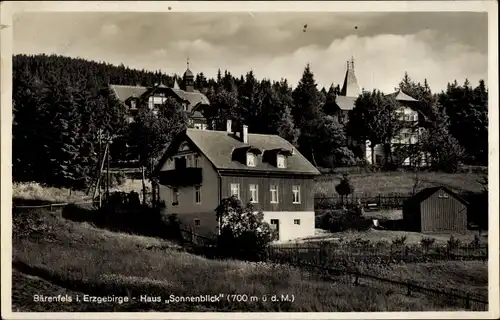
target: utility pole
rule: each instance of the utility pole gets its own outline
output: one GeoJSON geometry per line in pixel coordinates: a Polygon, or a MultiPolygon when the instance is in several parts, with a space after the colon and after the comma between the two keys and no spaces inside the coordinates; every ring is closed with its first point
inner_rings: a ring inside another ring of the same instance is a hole
{"type": "MultiPolygon", "coordinates": [[[[100,209],[102,205],[101,190],[101,185],[100,187],[101,181],[100,182],[101,172],[102,174],[100,163],[98,169],[99,170],[98,175],[97,187],[98,191],[99,203],[99,207],[100,209]]],[[[102,144],[101,133],[102,133],[101,129],[99,129],[98,134],[99,156],[99,162],[101,161],[102,153],[102,144]]]]}
{"type": "Polygon", "coordinates": [[[107,143],[107,180],[106,186],[107,184],[106,192],[106,196],[109,197],[110,181],[110,145],[111,141],[110,138],[108,138],[107,143]]]}

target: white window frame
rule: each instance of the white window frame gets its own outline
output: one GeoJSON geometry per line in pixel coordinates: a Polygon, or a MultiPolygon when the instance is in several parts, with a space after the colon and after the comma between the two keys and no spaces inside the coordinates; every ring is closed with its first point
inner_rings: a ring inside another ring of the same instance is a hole
{"type": "Polygon", "coordinates": [[[179,201],[179,193],[178,188],[173,188],[172,191],[172,201],[173,203],[177,203],[178,205],[179,201]]]}
{"type": "Polygon", "coordinates": [[[255,154],[249,152],[249,153],[246,154],[246,161],[247,159],[246,163],[248,167],[255,167],[256,165],[256,159],[255,154]],[[253,162],[250,161],[252,158],[253,162]]]}
{"type": "Polygon", "coordinates": [[[250,203],[258,203],[258,185],[256,184],[250,184],[249,186],[251,199],[250,203]],[[255,193],[255,198],[254,196],[255,193]]]}
{"type": "Polygon", "coordinates": [[[270,188],[270,192],[271,196],[270,199],[270,203],[275,204],[279,203],[279,194],[278,185],[271,185],[270,188]],[[273,195],[276,195],[275,200],[273,196],[273,195]]]}
{"type": "Polygon", "coordinates": [[[201,186],[195,186],[195,204],[201,204],[201,186]]]}
{"type": "Polygon", "coordinates": [[[278,154],[277,157],[277,167],[280,168],[286,168],[286,157],[284,155],[278,154]],[[280,159],[282,160],[280,163],[280,159]]]}
{"type": "Polygon", "coordinates": [[[194,166],[195,168],[199,168],[199,159],[200,159],[199,155],[195,155],[194,158],[194,166]]]}
{"type": "Polygon", "coordinates": [[[194,219],[193,220],[193,225],[198,227],[201,226],[201,219],[197,218],[196,218],[194,219]],[[198,221],[198,225],[197,223],[198,221]]]}
{"type": "Polygon", "coordinates": [[[292,200],[293,204],[299,204],[301,203],[300,186],[298,185],[293,185],[292,188],[292,200]],[[295,196],[297,196],[297,200],[296,198],[295,196]]]}
{"type": "Polygon", "coordinates": [[[301,222],[300,219],[294,219],[294,225],[300,225],[301,222]]]}
{"type": "Polygon", "coordinates": [[[239,183],[232,183],[231,182],[230,187],[231,196],[236,195],[239,200],[240,198],[240,187],[239,183]],[[238,192],[234,193],[236,192],[232,192],[236,190],[238,192]]]}

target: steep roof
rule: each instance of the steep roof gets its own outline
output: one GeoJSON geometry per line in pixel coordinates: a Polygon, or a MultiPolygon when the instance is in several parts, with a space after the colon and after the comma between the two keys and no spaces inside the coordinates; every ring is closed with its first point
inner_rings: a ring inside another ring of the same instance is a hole
{"type": "Polygon", "coordinates": [[[416,194],[410,199],[412,202],[416,202],[419,203],[425,200],[440,190],[444,190],[445,191],[449,194],[454,197],[458,200],[466,205],[468,204],[467,201],[451,190],[443,186],[435,186],[437,187],[432,187],[426,188],[420,191],[416,194]]]}
{"type": "MultiPolygon", "coordinates": [[[[310,175],[320,175],[319,171],[301,154],[296,150],[287,160],[287,168],[278,168],[266,162],[260,163],[255,167],[248,167],[237,161],[232,161],[232,153],[234,149],[249,146],[255,147],[263,151],[265,150],[282,149],[292,150],[293,146],[286,140],[276,135],[254,134],[248,134],[248,143],[247,145],[225,131],[217,131],[190,129],[186,129],[184,135],[204,154],[217,170],[235,170],[259,172],[267,172],[288,173],[310,175]]],[[[159,163],[159,169],[168,156],[168,149],[167,152],[159,163]]]]}
{"type": "Polygon", "coordinates": [[[392,96],[398,101],[414,102],[418,102],[419,101],[410,96],[399,90],[393,93],[387,95],[390,96],[392,96]]]}
{"type": "Polygon", "coordinates": [[[351,97],[358,97],[361,93],[361,91],[357,82],[357,79],[355,75],[354,67],[354,63],[353,59],[350,59],[352,60],[347,62],[347,68],[345,77],[343,85],[341,91],[340,95],[342,96],[351,97]]]}
{"type": "Polygon", "coordinates": [[[171,90],[180,98],[189,102],[189,103],[192,107],[195,106],[200,103],[202,104],[209,105],[210,103],[207,97],[202,93],[197,90],[195,90],[192,92],[188,92],[180,89],[176,89],[172,88],[171,90]]]}
{"type": "Polygon", "coordinates": [[[335,100],[335,102],[340,109],[345,111],[349,111],[355,108],[355,102],[357,99],[357,97],[339,96],[337,96],[335,100]]]}
{"type": "Polygon", "coordinates": [[[111,90],[112,90],[120,101],[123,102],[132,96],[139,97],[147,91],[146,87],[139,86],[119,85],[110,85],[111,90]]]}
{"type": "Polygon", "coordinates": [[[190,67],[188,67],[185,72],[184,75],[184,77],[188,76],[192,77],[194,76],[193,72],[188,68],[190,67]]]}

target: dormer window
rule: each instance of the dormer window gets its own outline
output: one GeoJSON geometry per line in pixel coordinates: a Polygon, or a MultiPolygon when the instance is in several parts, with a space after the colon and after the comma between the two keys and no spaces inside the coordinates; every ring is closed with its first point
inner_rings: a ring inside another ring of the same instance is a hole
{"type": "Polygon", "coordinates": [[[278,154],[277,157],[277,167],[280,168],[286,168],[286,160],[284,155],[278,154]]]}
{"type": "Polygon", "coordinates": [[[136,102],[137,101],[133,100],[131,102],[131,108],[134,109],[136,108],[136,102]]]}
{"type": "Polygon", "coordinates": [[[247,153],[246,160],[248,168],[249,167],[254,167],[256,166],[255,159],[256,161],[255,157],[255,154],[251,153],[247,153]]]}

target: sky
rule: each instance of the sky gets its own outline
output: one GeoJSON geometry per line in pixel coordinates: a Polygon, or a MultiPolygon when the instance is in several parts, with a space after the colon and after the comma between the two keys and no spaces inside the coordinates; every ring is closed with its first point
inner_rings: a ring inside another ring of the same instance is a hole
{"type": "Polygon", "coordinates": [[[185,13],[163,12],[154,13],[76,12],[25,12],[13,16],[13,53],[37,54],[42,53],[78,57],[141,69],[158,70],[170,74],[182,74],[186,68],[186,61],[189,56],[190,68],[194,73],[202,72],[208,77],[215,77],[218,69],[227,70],[237,77],[252,70],[257,77],[275,80],[285,78],[294,87],[301,77],[305,66],[309,63],[319,87],[342,84],[345,75],[346,61],[353,56],[359,86],[367,90],[378,89],[386,93],[394,91],[406,70],[412,79],[423,82],[426,77],[433,92],[440,91],[455,79],[462,84],[467,77],[474,86],[481,79],[487,80],[488,25],[486,13],[454,12],[406,12],[362,13],[306,12],[284,13],[263,12],[255,13],[185,13]]]}

